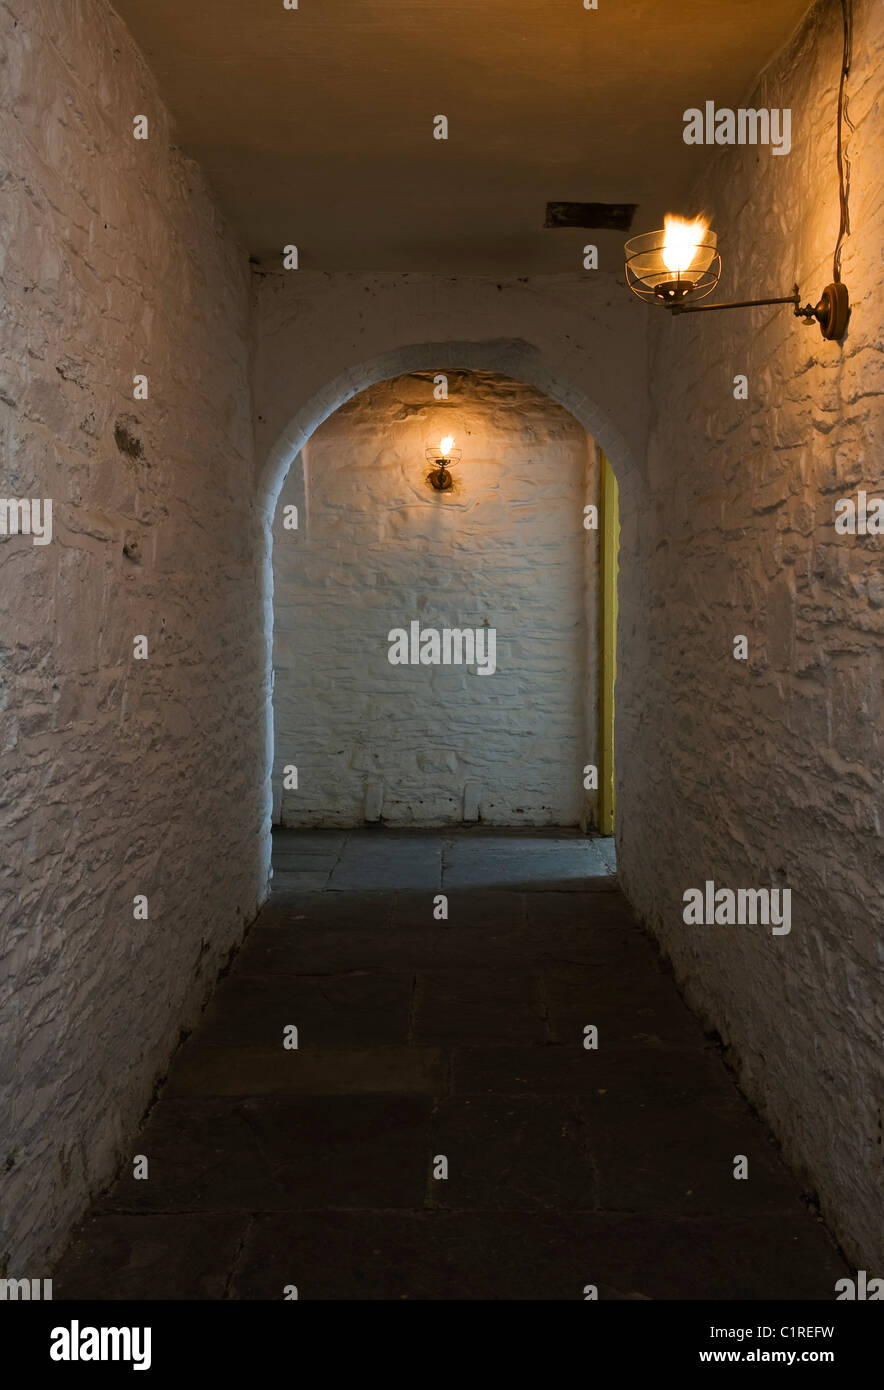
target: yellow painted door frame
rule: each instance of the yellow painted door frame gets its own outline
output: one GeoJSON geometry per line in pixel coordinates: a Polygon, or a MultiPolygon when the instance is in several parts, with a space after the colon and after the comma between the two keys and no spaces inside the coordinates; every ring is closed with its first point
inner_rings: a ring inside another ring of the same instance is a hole
{"type": "Polygon", "coordinates": [[[603,835],[613,835],[615,810],[614,743],[614,696],[616,676],[617,600],[617,581],[619,570],[619,494],[617,480],[608,458],[600,451],[601,476],[600,575],[601,599],[601,649],[599,707],[600,717],[599,741],[600,755],[599,828],[603,835]]]}

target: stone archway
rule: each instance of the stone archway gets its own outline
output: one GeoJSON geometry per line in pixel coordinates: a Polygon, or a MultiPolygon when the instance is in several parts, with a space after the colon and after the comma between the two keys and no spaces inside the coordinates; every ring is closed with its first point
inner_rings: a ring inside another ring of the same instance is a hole
{"type": "Polygon", "coordinates": [[[383,380],[413,371],[447,367],[497,372],[533,386],[566,408],[594,438],[616,465],[622,486],[623,477],[636,475],[638,462],[624,433],[601,405],[591,400],[574,384],[565,380],[536,347],[523,339],[499,339],[487,341],[448,341],[407,345],[350,367],[300,406],[276,441],[259,477],[258,496],[263,518],[272,517],[282,483],[295,457],[319,425],[354,395],[383,380]]]}
{"type": "Polygon", "coordinates": [[[279,494],[291,466],[315,430],[349,399],[375,384],[414,371],[454,369],[492,371],[531,385],[564,407],[585,428],[612,461],[621,480],[633,484],[638,478],[638,462],[626,436],[606,410],[556,370],[535,346],[523,339],[499,339],[484,341],[448,341],[408,344],[350,367],[305,401],[287,423],[270,451],[259,478],[258,504],[263,536],[261,589],[265,654],[265,677],[263,695],[265,760],[262,778],[265,829],[262,850],[265,868],[270,868],[274,726],[272,679],[273,611],[272,523],[279,494]]]}

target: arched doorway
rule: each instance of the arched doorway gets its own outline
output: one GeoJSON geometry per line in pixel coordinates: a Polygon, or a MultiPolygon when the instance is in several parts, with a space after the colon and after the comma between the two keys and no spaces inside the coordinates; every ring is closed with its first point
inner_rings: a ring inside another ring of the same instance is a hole
{"type": "MultiPolygon", "coordinates": [[[[267,675],[265,694],[266,727],[265,800],[265,861],[269,866],[273,797],[273,590],[272,535],[273,521],[280,493],[292,464],[317,428],[348,400],[374,384],[411,372],[444,373],[446,369],[487,371],[504,375],[535,388],[562,406],[578,421],[608,458],[616,457],[618,472],[633,481],[637,476],[637,466],[628,442],[606,411],[558,374],[535,346],[522,340],[503,339],[486,342],[451,342],[411,344],[350,368],[300,406],[278,438],[266,462],[260,480],[259,503],[265,536],[263,575],[264,611],[267,675]]],[[[599,712],[596,704],[594,732],[600,732],[599,712]]],[[[613,745],[604,753],[612,765],[613,745]]],[[[597,769],[597,777],[605,780],[605,768],[597,769]]]]}

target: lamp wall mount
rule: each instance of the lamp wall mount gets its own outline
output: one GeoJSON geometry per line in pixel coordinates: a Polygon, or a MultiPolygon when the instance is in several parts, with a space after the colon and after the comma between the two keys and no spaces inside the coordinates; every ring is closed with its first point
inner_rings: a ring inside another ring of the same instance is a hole
{"type": "Polygon", "coordinates": [[[434,468],[427,474],[427,481],[432,488],[437,491],[446,491],[451,490],[454,484],[454,477],[447,465],[448,459],[436,459],[434,468]]]}
{"type": "Polygon", "coordinates": [[[804,319],[805,324],[818,323],[824,340],[841,340],[846,330],[850,309],[848,289],[842,282],[834,282],[826,286],[816,305],[807,304],[801,307],[799,287],[796,283],[791,296],[766,298],[744,301],[732,301],[709,304],[687,304],[682,301],[665,304],[672,315],[736,308],[764,306],[793,303],[795,317],[804,319]]]}
{"type": "Polygon", "coordinates": [[[462,455],[461,448],[455,445],[453,436],[444,436],[440,441],[438,446],[428,446],[425,450],[426,461],[432,466],[426,475],[427,484],[436,492],[451,491],[455,484],[455,479],[450,466],[459,462],[462,455]]]}
{"type": "Polygon", "coordinates": [[[795,316],[804,318],[805,323],[818,322],[824,339],[839,341],[845,334],[850,314],[849,294],[846,286],[840,280],[826,286],[816,306],[807,305],[802,309],[796,303],[795,316]]]}

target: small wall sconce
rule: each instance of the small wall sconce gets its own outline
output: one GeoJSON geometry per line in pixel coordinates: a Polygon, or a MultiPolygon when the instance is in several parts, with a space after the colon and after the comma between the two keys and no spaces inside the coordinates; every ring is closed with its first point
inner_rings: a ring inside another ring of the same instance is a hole
{"type": "Polygon", "coordinates": [[[455,444],[452,436],[445,436],[440,441],[438,447],[430,446],[425,450],[426,459],[432,466],[427,478],[429,485],[437,491],[446,491],[453,487],[454,479],[449,466],[460,461],[463,452],[455,444]]]}

